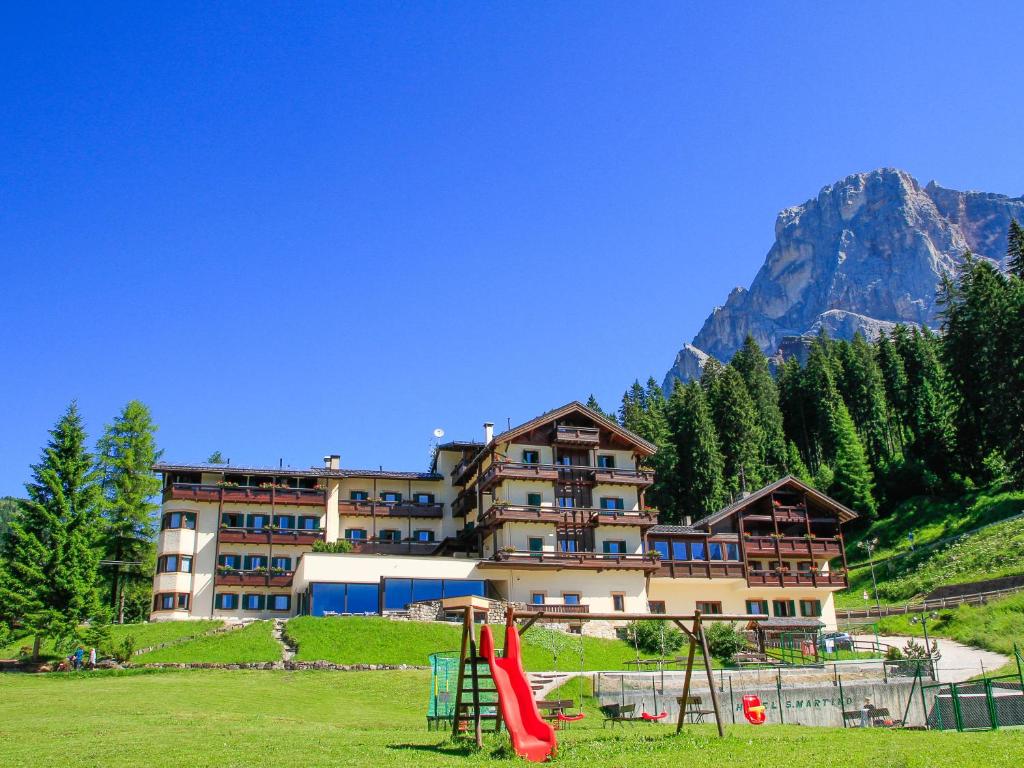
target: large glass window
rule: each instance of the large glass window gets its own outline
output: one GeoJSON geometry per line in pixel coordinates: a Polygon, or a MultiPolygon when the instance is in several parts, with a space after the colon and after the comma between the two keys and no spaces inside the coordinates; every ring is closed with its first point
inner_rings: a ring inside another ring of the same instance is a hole
{"type": "Polygon", "coordinates": [[[730,561],[740,561],[740,552],[738,543],[728,543],[725,545],[726,553],[726,559],[730,561]]]}
{"type": "Polygon", "coordinates": [[[713,561],[719,561],[724,559],[723,546],[720,542],[710,542],[708,545],[709,559],[713,561]]]}
{"type": "Polygon", "coordinates": [[[440,600],[444,597],[442,580],[426,579],[415,579],[413,582],[413,601],[418,602],[440,600]]]}
{"type": "Polygon", "coordinates": [[[375,584],[367,584],[349,583],[347,590],[347,612],[355,614],[375,614],[379,612],[379,586],[375,584]]]}
{"type": "Polygon", "coordinates": [[[703,542],[691,542],[690,546],[691,554],[691,560],[700,561],[706,560],[706,544],[703,542]]]}
{"type": "Polygon", "coordinates": [[[415,602],[471,595],[483,597],[485,593],[485,583],[481,580],[442,580],[385,578],[384,583],[384,610],[402,610],[410,603],[415,602]]]}
{"type": "Polygon", "coordinates": [[[314,616],[323,616],[327,614],[340,614],[346,612],[346,584],[324,583],[313,583],[310,588],[310,595],[311,603],[310,610],[314,616]]]}
{"type": "Polygon", "coordinates": [[[672,541],[672,559],[678,561],[684,561],[689,560],[688,547],[686,542],[682,541],[672,541]]]}
{"type": "Polygon", "coordinates": [[[403,610],[409,603],[413,602],[412,591],[412,579],[385,579],[384,586],[384,606],[385,610],[403,610]]]}
{"type": "Polygon", "coordinates": [[[668,541],[656,540],[650,543],[654,551],[657,552],[661,560],[670,560],[670,550],[668,541]]]}
{"type": "Polygon", "coordinates": [[[467,596],[471,595],[481,597],[485,597],[485,583],[481,580],[444,580],[444,595],[446,598],[467,596]]]}

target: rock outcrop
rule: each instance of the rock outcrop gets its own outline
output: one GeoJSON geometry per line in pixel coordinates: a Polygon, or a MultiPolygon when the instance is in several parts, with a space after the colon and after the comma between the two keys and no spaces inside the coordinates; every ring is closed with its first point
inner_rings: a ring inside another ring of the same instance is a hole
{"type": "Polygon", "coordinates": [[[722,306],[715,308],[693,341],[682,348],[663,382],[667,392],[677,379],[688,380],[697,376],[708,355],[727,362],[750,333],[767,355],[777,355],[781,347],[799,348],[802,343],[792,338],[816,335],[823,328],[833,337],[850,338],[858,331],[872,337],[898,323],[938,326],[936,290],[943,272],[954,273],[965,249],[1003,264],[1010,218],[1024,221],[1024,197],[1012,198],[1003,195],[945,189],[932,182],[923,188],[908,173],[895,169],[883,169],[850,176],[821,190],[816,198],[782,211],[776,222],[774,243],[749,289],[735,288],[722,306]]]}

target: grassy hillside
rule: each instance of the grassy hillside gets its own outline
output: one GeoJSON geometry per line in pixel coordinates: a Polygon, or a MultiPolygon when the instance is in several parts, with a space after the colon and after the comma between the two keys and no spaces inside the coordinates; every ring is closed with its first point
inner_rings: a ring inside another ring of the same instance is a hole
{"type": "MultiPolygon", "coordinates": [[[[939,586],[1024,573],[1024,518],[988,525],[992,522],[1024,511],[1024,492],[991,494],[976,494],[956,502],[938,502],[915,499],[900,506],[893,515],[879,522],[859,538],[877,536],[880,542],[875,568],[879,586],[879,595],[883,602],[902,602],[926,593],[939,586]],[[911,553],[906,537],[907,532],[914,532],[916,549],[911,553]],[[983,525],[989,526],[975,533],[963,535],[967,531],[983,525]],[[929,544],[951,537],[955,537],[935,546],[929,544]],[[885,560],[894,553],[903,553],[901,557],[885,560]]],[[[862,592],[872,593],[871,572],[867,567],[850,571],[850,589],[836,595],[839,607],[864,607],[862,592]]],[[[863,553],[851,542],[848,546],[848,557],[863,553]]]]}
{"type": "MultiPolygon", "coordinates": [[[[361,663],[427,665],[429,654],[441,651],[459,651],[462,626],[455,624],[405,622],[373,617],[346,617],[342,619],[307,617],[300,617],[288,621],[286,633],[297,645],[297,660],[322,660],[345,664],[361,663]]],[[[543,645],[559,647],[558,669],[575,670],[580,668],[579,638],[543,629],[531,629],[526,635],[522,646],[525,669],[550,670],[557,668],[553,652],[543,645]]],[[[583,641],[585,667],[590,670],[624,669],[624,662],[636,657],[633,645],[622,641],[585,637],[583,641]]],[[[504,627],[495,627],[497,642],[502,643],[504,627]]]]}
{"type": "MultiPolygon", "coordinates": [[[[120,643],[125,636],[133,636],[137,650],[164,643],[188,639],[209,631],[222,625],[221,620],[197,620],[195,621],[178,621],[136,624],[112,625],[110,631],[112,644],[120,643]]],[[[4,646],[0,646],[0,659],[16,658],[20,647],[31,646],[33,641],[32,636],[19,636],[4,646]]],[[[58,656],[52,640],[43,644],[41,651],[44,656],[58,656]]]]}
{"type": "Polygon", "coordinates": [[[196,638],[190,641],[136,656],[132,660],[135,664],[154,663],[248,663],[275,661],[281,659],[281,645],[271,636],[272,621],[256,621],[242,629],[196,638]]]}
{"type": "MultiPolygon", "coordinates": [[[[144,765],[161,768],[278,768],[282,766],[440,766],[527,765],[510,757],[505,734],[488,738],[481,753],[462,742],[451,742],[445,732],[427,732],[424,721],[429,691],[428,672],[319,673],[315,672],[177,671],[153,674],[0,675],[0,751],[5,765],[33,768],[96,766],[115,768],[144,765]]],[[[558,733],[559,753],[554,764],[567,767],[626,766],[680,763],[697,768],[724,766],[786,766],[790,768],[819,768],[823,763],[840,761],[844,768],[925,768],[929,766],[1017,768],[1024,750],[1024,732],[1010,729],[984,733],[893,732],[885,729],[839,729],[770,725],[760,727],[728,726],[726,739],[715,738],[713,725],[691,725],[678,737],[671,726],[639,724],[604,730],[596,715],[558,733]]]]}

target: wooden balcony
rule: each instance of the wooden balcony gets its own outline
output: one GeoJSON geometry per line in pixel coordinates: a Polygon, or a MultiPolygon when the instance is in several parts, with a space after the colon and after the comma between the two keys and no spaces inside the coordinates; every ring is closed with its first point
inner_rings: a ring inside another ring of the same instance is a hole
{"type": "Polygon", "coordinates": [[[452,503],[452,515],[455,517],[465,517],[471,511],[477,508],[477,493],[475,488],[471,488],[462,491],[452,503]]]}
{"type": "Polygon", "coordinates": [[[764,570],[749,570],[747,574],[747,582],[749,586],[789,587],[793,586],[814,587],[839,587],[844,588],[848,586],[848,581],[845,572],[839,571],[831,571],[827,572],[794,570],[786,571],[764,570]]]}
{"type": "Polygon", "coordinates": [[[426,542],[415,540],[404,540],[398,541],[390,540],[371,539],[367,540],[348,540],[352,546],[352,553],[367,555],[432,555],[442,543],[437,541],[426,542]]]}
{"type": "Polygon", "coordinates": [[[585,614],[589,614],[589,605],[583,604],[549,603],[546,602],[542,604],[531,604],[528,609],[542,612],[547,616],[567,616],[585,614]]]}
{"type": "Polygon", "coordinates": [[[339,513],[343,515],[351,515],[385,517],[421,518],[439,519],[443,517],[443,503],[420,504],[412,502],[375,502],[367,500],[343,500],[338,503],[339,513]]]}
{"type": "Polygon", "coordinates": [[[594,469],[594,482],[601,484],[615,484],[642,487],[648,487],[654,483],[654,472],[645,470],[631,470],[599,467],[594,469]]]}
{"type": "Polygon", "coordinates": [[[224,571],[219,568],[214,578],[215,586],[271,587],[288,587],[292,585],[294,572],[290,571],[285,573],[271,573],[255,571],[224,571]]]}
{"type": "Polygon", "coordinates": [[[185,500],[199,502],[281,505],[324,506],[326,497],[324,490],[274,487],[267,488],[180,483],[170,483],[163,490],[163,500],[185,500]]]}
{"type": "Polygon", "coordinates": [[[723,578],[744,578],[746,570],[744,565],[737,561],[677,561],[667,560],[660,561],[658,570],[654,575],[662,577],[679,578],[704,578],[708,579],[723,578]]]}
{"type": "Polygon", "coordinates": [[[556,426],[553,442],[557,444],[580,446],[598,446],[600,442],[600,430],[596,428],[568,426],[556,426]]]}
{"type": "Polygon", "coordinates": [[[556,465],[529,464],[517,462],[496,462],[487,467],[480,477],[479,483],[481,490],[488,490],[502,481],[511,479],[524,480],[540,480],[550,482],[557,481],[559,477],[559,469],[556,465]]]}
{"type": "Polygon", "coordinates": [[[566,508],[551,506],[536,506],[500,504],[491,506],[481,516],[477,526],[487,528],[496,528],[508,522],[535,522],[588,527],[599,526],[637,526],[646,528],[657,524],[657,511],[631,511],[576,507],[566,508]]]}
{"type": "Polygon", "coordinates": [[[824,538],[788,537],[776,538],[772,536],[746,536],[744,540],[745,551],[748,558],[768,557],[803,557],[816,559],[838,557],[841,553],[841,541],[836,538],[824,538]]]}
{"type": "Polygon", "coordinates": [[[643,555],[611,554],[592,552],[540,552],[516,551],[514,552],[499,552],[492,559],[479,562],[479,568],[503,568],[549,570],[573,569],[578,570],[636,570],[651,572],[658,568],[657,561],[643,555]]]}
{"type": "Polygon", "coordinates": [[[311,546],[314,542],[324,539],[324,530],[282,529],[227,528],[221,527],[219,535],[219,543],[262,544],[311,546]]]}

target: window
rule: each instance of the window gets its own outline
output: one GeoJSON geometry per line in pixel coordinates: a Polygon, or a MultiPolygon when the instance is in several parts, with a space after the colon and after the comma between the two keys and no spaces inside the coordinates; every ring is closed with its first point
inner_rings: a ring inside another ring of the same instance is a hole
{"type": "Polygon", "coordinates": [[[821,617],[821,604],[819,600],[800,600],[800,612],[802,617],[821,617]]]}
{"type": "Polygon", "coordinates": [[[222,526],[233,528],[243,528],[245,525],[244,517],[243,513],[227,512],[222,514],[221,521],[222,526]]]}
{"type": "Polygon", "coordinates": [[[577,542],[573,539],[559,539],[559,549],[561,552],[572,553],[577,552],[577,542]]]}
{"type": "Polygon", "coordinates": [[[615,457],[612,455],[597,455],[597,467],[602,468],[611,469],[615,468],[615,457]]]}
{"type": "Polygon", "coordinates": [[[371,613],[375,614],[379,612],[379,584],[343,583],[312,583],[310,587],[309,603],[306,609],[311,615],[320,616],[327,614],[342,614],[346,613],[359,614],[371,613]]]}
{"type": "Polygon", "coordinates": [[[808,574],[812,569],[813,563],[806,561],[801,561],[797,563],[797,569],[799,573],[803,573],[808,574]]]}
{"type": "Polygon", "coordinates": [[[558,457],[556,461],[557,465],[568,466],[572,466],[571,456],[566,455],[558,457]]]}
{"type": "Polygon", "coordinates": [[[670,560],[669,551],[669,542],[665,541],[657,540],[651,543],[653,550],[658,553],[658,554],[662,560],[670,560]]]}
{"type": "Polygon", "coordinates": [[[540,455],[538,450],[524,450],[522,453],[522,462],[525,464],[539,464],[540,460],[540,455]]]}
{"type": "Polygon", "coordinates": [[[351,541],[360,540],[365,540],[367,537],[365,529],[359,528],[351,528],[349,529],[345,529],[344,538],[351,541]]]}
{"type": "Polygon", "coordinates": [[[259,531],[270,525],[271,519],[269,515],[263,514],[250,514],[247,518],[247,527],[253,530],[259,531]]]}
{"type": "Polygon", "coordinates": [[[531,603],[535,605],[542,605],[545,603],[546,597],[545,593],[541,592],[535,592],[531,594],[531,603]]]}
{"type": "Polygon", "coordinates": [[[722,603],[718,601],[697,601],[695,608],[703,614],[722,614],[722,603]]]}
{"type": "Polygon", "coordinates": [[[242,559],[240,554],[220,554],[218,557],[218,565],[225,568],[234,569],[240,569],[242,564],[242,559]]]}
{"type": "Polygon", "coordinates": [[[264,610],[266,603],[266,596],[259,594],[245,594],[242,599],[242,606],[243,610],[254,611],[259,611],[264,610]]]}
{"type": "Polygon", "coordinates": [[[600,500],[600,508],[606,510],[624,510],[624,500],[619,497],[602,497],[600,500]]]}
{"type": "Polygon", "coordinates": [[[413,502],[421,505],[429,505],[434,504],[435,498],[433,494],[427,493],[417,493],[413,495],[413,502]]]}
{"type": "Polygon", "coordinates": [[[261,568],[266,568],[268,564],[267,556],[263,555],[246,555],[244,558],[244,570],[255,570],[261,568]]]}
{"type": "Polygon", "coordinates": [[[729,561],[740,561],[740,552],[738,543],[728,543],[725,545],[726,553],[726,559],[729,561]]]}
{"type": "Polygon", "coordinates": [[[290,611],[290,595],[285,594],[269,595],[268,597],[267,606],[270,611],[290,611]]]}
{"type": "Polygon", "coordinates": [[[397,529],[383,529],[378,532],[378,538],[383,542],[399,543],[401,540],[401,532],[397,529]]]}
{"type": "Polygon", "coordinates": [[[274,515],[274,525],[280,529],[295,529],[295,517],[291,515],[274,515]]]}
{"type": "MultiPolygon", "coordinates": [[[[445,580],[384,578],[383,610],[403,610],[412,602],[427,600],[436,600],[450,597],[475,596],[485,597],[485,583],[481,580],[445,580]]],[[[347,611],[337,608],[325,609],[352,613],[377,612],[376,601],[372,609],[361,608],[355,611],[352,606],[352,585],[349,586],[347,611]]],[[[314,597],[314,615],[323,615],[319,606],[314,597]]],[[[337,585],[316,585],[325,588],[337,585]]],[[[363,585],[368,587],[377,585],[363,585]]]]}
{"type": "Polygon", "coordinates": [[[530,553],[541,553],[543,550],[543,537],[528,537],[528,548],[530,553]]]}
{"type": "Polygon", "coordinates": [[[178,598],[181,597],[185,598],[185,607],[187,610],[188,598],[188,594],[170,593],[159,593],[154,596],[154,611],[169,610],[174,610],[179,601],[178,598]]]}
{"type": "Polygon", "coordinates": [[[239,595],[232,593],[217,593],[215,597],[215,608],[222,610],[234,610],[238,608],[239,600],[239,595]]]}
{"type": "Polygon", "coordinates": [[[672,559],[678,561],[685,561],[689,559],[687,543],[683,541],[672,541],[672,559]]]}
{"type": "Polygon", "coordinates": [[[364,501],[368,500],[368,492],[360,490],[350,491],[350,500],[357,501],[364,501]]]}
{"type": "Polygon", "coordinates": [[[723,545],[718,542],[709,542],[708,547],[709,559],[713,561],[718,561],[723,560],[723,545]]]}
{"type": "Polygon", "coordinates": [[[617,612],[625,612],[624,594],[620,593],[612,593],[613,606],[613,610],[617,612]]]}
{"type": "Polygon", "coordinates": [[[435,535],[433,530],[417,530],[413,532],[413,540],[420,542],[433,542],[435,535]]]}
{"type": "Polygon", "coordinates": [[[164,515],[162,521],[162,529],[183,529],[195,530],[196,526],[196,512],[171,512],[164,515]]]}
{"type": "Polygon", "coordinates": [[[691,542],[690,546],[691,554],[691,559],[697,561],[702,561],[706,560],[706,549],[707,547],[705,542],[691,542]]]}
{"type": "Polygon", "coordinates": [[[648,606],[649,612],[655,614],[666,614],[666,606],[665,601],[649,601],[648,606]]]}
{"type": "Polygon", "coordinates": [[[278,570],[288,572],[292,570],[292,558],[285,556],[276,556],[271,561],[271,568],[278,570]]]}
{"type": "Polygon", "coordinates": [[[158,558],[158,572],[171,572],[192,573],[192,557],[179,555],[167,555],[158,558]]]}
{"type": "Polygon", "coordinates": [[[753,615],[761,615],[768,616],[768,604],[767,600],[746,600],[746,613],[753,615]]]}
{"type": "Polygon", "coordinates": [[[389,491],[383,491],[380,495],[381,501],[388,503],[400,503],[402,499],[402,494],[397,492],[389,491]]]}
{"type": "Polygon", "coordinates": [[[603,552],[606,554],[626,554],[626,545],[625,541],[619,540],[607,540],[603,542],[603,552]]]}
{"type": "Polygon", "coordinates": [[[320,518],[316,516],[300,516],[298,519],[298,528],[302,530],[318,530],[320,527],[320,518]]]}
{"type": "Polygon", "coordinates": [[[765,565],[763,561],[751,561],[751,569],[754,571],[761,571],[765,570],[765,565]]]}
{"type": "Polygon", "coordinates": [[[561,508],[574,508],[575,502],[573,497],[561,496],[557,498],[558,506],[561,508]]]}
{"type": "Polygon", "coordinates": [[[566,605],[580,605],[581,601],[581,597],[580,593],[563,593],[563,603],[566,605]]]}
{"type": "Polygon", "coordinates": [[[527,493],[527,505],[536,507],[542,505],[542,494],[538,493],[527,493]]]}
{"type": "Polygon", "coordinates": [[[794,600],[773,600],[773,613],[775,617],[794,617],[795,613],[794,600]]]}

